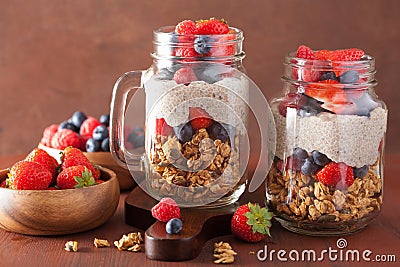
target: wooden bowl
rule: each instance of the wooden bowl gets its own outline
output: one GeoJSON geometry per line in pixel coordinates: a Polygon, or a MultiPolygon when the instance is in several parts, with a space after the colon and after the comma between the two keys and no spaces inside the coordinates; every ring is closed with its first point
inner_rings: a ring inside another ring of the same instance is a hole
{"type": "MultiPolygon", "coordinates": [[[[116,174],[119,182],[120,190],[123,191],[133,189],[136,184],[129,170],[124,168],[117,164],[117,162],[113,158],[110,152],[84,152],[87,158],[93,163],[107,168],[113,170],[116,174]]],[[[41,144],[39,144],[38,147],[48,152],[52,156],[60,162],[60,156],[61,150],[53,148],[48,147],[41,144]]]]}
{"type": "MultiPolygon", "coordinates": [[[[114,172],[106,168],[101,168],[101,179],[106,180],[103,183],[85,188],[60,190],[16,190],[5,188],[0,188],[0,227],[8,231],[29,235],[61,235],[81,232],[96,228],[106,222],[114,213],[118,205],[120,194],[118,180],[114,172]]],[[[0,182],[7,178],[8,169],[0,170],[0,182]]]]}

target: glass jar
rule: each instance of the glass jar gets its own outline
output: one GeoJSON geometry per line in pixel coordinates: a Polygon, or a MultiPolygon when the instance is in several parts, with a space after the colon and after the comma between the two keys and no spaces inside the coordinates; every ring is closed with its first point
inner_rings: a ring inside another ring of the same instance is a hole
{"type": "Polygon", "coordinates": [[[387,110],[384,102],[379,100],[374,91],[377,83],[374,76],[376,72],[374,58],[366,54],[358,61],[330,61],[296,58],[294,53],[290,53],[285,59],[283,81],[284,97],[271,101],[271,108],[275,120],[277,137],[275,159],[267,178],[266,193],[268,206],[276,212],[276,218],[282,226],[294,232],[311,235],[341,235],[356,232],[371,222],[380,213],[382,202],[383,174],[383,156],[385,135],[387,123],[387,110]]]}
{"type": "Polygon", "coordinates": [[[128,72],[118,80],[114,88],[111,110],[111,150],[115,158],[120,164],[128,166],[131,172],[140,169],[145,171],[145,178],[137,182],[146,192],[158,200],[164,197],[171,197],[181,206],[221,206],[235,202],[244,191],[247,179],[246,170],[249,154],[249,143],[247,133],[249,86],[255,86],[246,75],[242,62],[245,54],[242,50],[243,34],[241,30],[231,27],[228,34],[218,35],[195,35],[189,36],[174,34],[174,27],[166,26],[154,31],[154,51],[151,55],[153,59],[153,65],[147,70],[128,72]],[[124,125],[129,121],[128,116],[137,116],[134,110],[128,111],[137,91],[145,92],[146,103],[145,134],[145,155],[129,150],[124,143],[124,125]],[[196,45],[202,49],[200,54],[193,49],[196,45]]]}

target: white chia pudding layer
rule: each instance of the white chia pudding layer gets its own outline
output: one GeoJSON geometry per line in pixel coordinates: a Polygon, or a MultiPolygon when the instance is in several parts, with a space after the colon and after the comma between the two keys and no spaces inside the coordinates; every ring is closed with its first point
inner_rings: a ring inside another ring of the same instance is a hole
{"type": "Polygon", "coordinates": [[[295,108],[288,108],[287,113],[287,117],[282,116],[275,105],[272,110],[275,119],[277,135],[276,156],[282,159],[290,155],[290,151],[297,147],[303,148],[310,153],[314,150],[317,150],[325,155],[334,162],[343,162],[352,167],[361,167],[367,164],[371,165],[375,163],[379,155],[379,145],[386,131],[387,121],[387,111],[379,106],[370,112],[370,117],[353,115],[339,115],[326,112],[322,112],[315,116],[303,117],[298,116],[295,108]]]}
{"type": "Polygon", "coordinates": [[[248,80],[241,78],[235,78],[229,77],[212,84],[202,81],[198,81],[192,82],[188,85],[178,84],[175,81],[151,79],[144,84],[146,92],[146,111],[148,119],[157,118],[164,118],[167,124],[171,126],[177,126],[187,122],[189,118],[189,107],[199,107],[203,109],[216,121],[234,126],[240,128],[244,127],[247,117],[248,108],[247,104],[248,100],[248,80]]]}

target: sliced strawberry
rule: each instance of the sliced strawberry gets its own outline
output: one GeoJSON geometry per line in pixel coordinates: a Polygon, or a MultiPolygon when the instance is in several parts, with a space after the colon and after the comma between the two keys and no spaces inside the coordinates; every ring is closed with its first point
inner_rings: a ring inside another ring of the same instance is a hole
{"type": "Polygon", "coordinates": [[[335,80],[326,80],[314,83],[310,83],[306,89],[305,94],[319,101],[323,102],[325,103],[320,106],[337,114],[341,113],[347,102],[346,99],[346,94],[339,82],[335,80]]]}
{"type": "Polygon", "coordinates": [[[331,59],[332,57],[332,51],[330,50],[319,50],[315,52],[315,59],[319,60],[323,60],[327,61],[328,60],[333,60],[331,59]]]}
{"type": "Polygon", "coordinates": [[[279,111],[282,116],[286,117],[288,107],[289,108],[294,108],[297,110],[298,110],[302,107],[303,107],[307,104],[307,100],[300,94],[293,92],[288,94],[287,94],[279,103],[278,107],[279,111]]]}
{"type": "Polygon", "coordinates": [[[192,34],[192,35],[196,34],[196,24],[194,21],[190,20],[186,20],[179,22],[175,28],[175,33],[183,35],[188,35],[192,34]]]}
{"type": "Polygon", "coordinates": [[[156,130],[155,128],[156,135],[160,135],[165,136],[171,135],[173,132],[173,128],[167,124],[164,118],[156,118],[156,130]]]}
{"type": "Polygon", "coordinates": [[[330,60],[335,61],[357,61],[361,59],[364,55],[364,51],[360,49],[356,48],[352,48],[348,49],[345,49],[332,51],[331,57],[330,60]]]}
{"type": "MultiPolygon", "coordinates": [[[[181,57],[188,58],[194,60],[194,58],[202,56],[203,55],[201,55],[195,51],[194,47],[178,47],[175,51],[175,56],[177,57],[181,57]]],[[[187,60],[186,60],[184,61],[189,61],[187,60]]]]}
{"type": "Polygon", "coordinates": [[[193,130],[196,130],[209,127],[212,123],[213,121],[209,114],[203,109],[202,108],[194,107],[190,107],[189,110],[189,117],[193,130]]]}
{"type": "Polygon", "coordinates": [[[335,162],[331,162],[326,165],[319,171],[316,173],[315,178],[322,183],[333,188],[344,189],[352,185],[354,181],[354,176],[352,167],[347,165],[342,162],[337,163],[335,162]]]}

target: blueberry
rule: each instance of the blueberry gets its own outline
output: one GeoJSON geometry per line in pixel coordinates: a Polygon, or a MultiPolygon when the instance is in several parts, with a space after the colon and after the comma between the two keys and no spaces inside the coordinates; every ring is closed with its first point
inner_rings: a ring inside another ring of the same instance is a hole
{"type": "Polygon", "coordinates": [[[172,218],[174,219],[169,220],[166,225],[166,232],[169,234],[178,234],[182,229],[183,224],[182,223],[181,219],[177,218],[172,218]]]}
{"type": "Polygon", "coordinates": [[[304,175],[309,176],[310,176],[316,172],[319,168],[320,167],[316,164],[314,162],[312,157],[310,157],[306,159],[304,163],[301,167],[301,171],[304,175]]]}
{"type": "Polygon", "coordinates": [[[105,152],[109,152],[110,151],[110,147],[109,138],[105,138],[101,143],[101,150],[105,152]]]}
{"type": "Polygon", "coordinates": [[[365,165],[359,168],[353,168],[353,173],[355,178],[362,178],[367,174],[369,170],[369,166],[367,165],[365,165]]]}
{"type": "Polygon", "coordinates": [[[108,114],[102,114],[99,119],[100,123],[106,126],[109,126],[110,120],[110,115],[108,114]]]}
{"type": "Polygon", "coordinates": [[[223,76],[232,74],[232,69],[227,66],[223,64],[211,63],[205,63],[201,64],[198,64],[194,70],[196,75],[198,79],[206,82],[211,84],[221,80],[223,76]]]}
{"type": "Polygon", "coordinates": [[[337,76],[336,76],[335,72],[331,71],[327,72],[325,72],[322,74],[320,79],[321,81],[326,80],[338,80],[337,76]]]}
{"type": "Polygon", "coordinates": [[[331,161],[330,160],[325,154],[318,152],[320,151],[315,150],[313,151],[312,152],[312,156],[313,160],[316,164],[320,166],[324,166],[331,161]]]}
{"type": "Polygon", "coordinates": [[[207,129],[208,133],[210,134],[213,139],[218,139],[222,141],[226,141],[229,140],[230,133],[233,134],[233,130],[234,130],[232,126],[226,124],[222,124],[218,122],[214,121],[207,129]]]}
{"type": "Polygon", "coordinates": [[[88,118],[87,117],[84,113],[80,111],[76,111],[76,113],[75,111],[71,118],[72,123],[79,129],[83,122],[84,121],[88,118]]]}
{"type": "Polygon", "coordinates": [[[175,134],[180,142],[183,143],[189,142],[191,140],[194,133],[194,131],[190,123],[190,122],[187,123],[182,126],[183,125],[181,125],[173,127],[175,134]]]}
{"type": "Polygon", "coordinates": [[[106,126],[104,125],[98,125],[93,131],[92,136],[94,140],[101,141],[108,137],[109,136],[109,132],[106,126]]]}
{"type": "Polygon", "coordinates": [[[370,116],[370,111],[374,109],[379,106],[378,102],[375,101],[367,91],[363,93],[361,97],[355,99],[354,102],[356,106],[356,109],[355,114],[361,116],[370,116]]]}
{"type": "Polygon", "coordinates": [[[79,128],[78,128],[73,124],[67,121],[64,121],[59,124],[58,130],[65,129],[69,129],[75,132],[79,132],[79,128]]]}
{"type": "Polygon", "coordinates": [[[339,76],[339,82],[343,84],[353,84],[358,82],[359,78],[358,72],[355,70],[350,70],[345,72],[339,76]]]}
{"type": "Polygon", "coordinates": [[[307,159],[308,158],[308,154],[306,150],[302,149],[303,148],[296,147],[293,151],[293,155],[296,159],[303,160],[307,159]]]}
{"type": "Polygon", "coordinates": [[[88,139],[86,143],[86,151],[89,152],[96,152],[100,151],[101,146],[100,142],[92,138],[90,139],[88,139]]]}
{"type": "Polygon", "coordinates": [[[210,43],[213,42],[213,39],[208,36],[201,35],[197,37],[196,37],[194,41],[194,48],[197,53],[202,54],[206,54],[210,52],[211,48],[212,47],[210,43]]]}
{"type": "Polygon", "coordinates": [[[128,136],[127,140],[131,143],[134,148],[143,147],[145,144],[145,139],[144,132],[142,132],[134,130],[128,136]]]}

